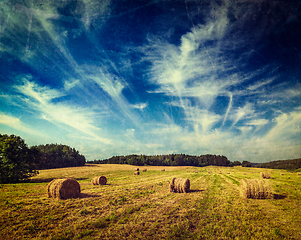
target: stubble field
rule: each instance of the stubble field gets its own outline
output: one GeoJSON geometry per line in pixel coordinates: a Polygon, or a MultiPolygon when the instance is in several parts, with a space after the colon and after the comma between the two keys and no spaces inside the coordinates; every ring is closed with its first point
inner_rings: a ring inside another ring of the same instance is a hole
{"type": "Polygon", "coordinates": [[[90,164],[83,167],[42,170],[39,175],[33,178],[31,183],[9,184],[0,185],[0,239],[173,239],[301,239],[301,176],[296,172],[291,173],[284,170],[278,170],[236,167],[232,168],[210,166],[201,168],[193,167],[156,167],[152,166],[140,167],[140,175],[134,175],[135,166],[125,165],[94,165],[90,164]],[[267,180],[272,187],[274,199],[257,200],[240,198],[239,183],[241,179],[260,179],[260,172],[271,172],[272,178],[267,180]],[[54,178],[75,178],[81,185],[81,197],[76,199],[58,200],[47,197],[47,185],[54,178]],[[169,182],[173,177],[186,178],[190,179],[191,187],[190,193],[172,193],[169,189],[169,182]],[[95,176],[107,176],[107,185],[92,185],[91,181],[95,176]],[[141,171],[146,168],[146,172],[141,171]]]}

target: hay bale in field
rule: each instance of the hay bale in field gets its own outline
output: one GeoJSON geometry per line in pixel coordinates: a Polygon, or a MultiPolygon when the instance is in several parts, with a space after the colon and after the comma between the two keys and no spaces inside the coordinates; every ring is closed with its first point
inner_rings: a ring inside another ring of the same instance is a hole
{"type": "Polygon", "coordinates": [[[74,179],[69,178],[67,179],[55,179],[51,181],[48,185],[48,190],[47,188],[48,194],[49,199],[50,197],[54,198],[63,199],[75,198],[79,197],[80,193],[80,186],[78,182],[74,179]]]}
{"type": "Polygon", "coordinates": [[[273,196],[272,192],[271,187],[265,180],[261,179],[260,180],[254,179],[242,179],[240,182],[240,189],[241,197],[245,198],[258,199],[265,199],[272,198],[273,196]]]}
{"type": "Polygon", "coordinates": [[[92,180],[92,184],[95,185],[106,185],[107,181],[107,178],[105,176],[101,176],[99,177],[94,177],[92,180]]]}
{"type": "Polygon", "coordinates": [[[139,168],[136,168],[135,171],[139,171],[139,168]]]}
{"type": "Polygon", "coordinates": [[[146,169],[141,170],[144,172],[145,172],[148,170],[146,169]]]}
{"type": "Polygon", "coordinates": [[[170,192],[182,193],[186,193],[190,191],[190,181],[189,179],[175,178],[175,177],[171,180],[170,185],[170,192]]]}
{"type": "Polygon", "coordinates": [[[279,174],[282,175],[284,175],[284,173],[279,174]]]}
{"type": "Polygon", "coordinates": [[[271,173],[269,172],[261,172],[260,175],[261,178],[266,179],[270,179],[271,177],[271,173]]]}
{"type": "Polygon", "coordinates": [[[160,170],[163,171],[165,171],[165,169],[160,170]]]}
{"type": "Polygon", "coordinates": [[[195,171],[195,173],[198,173],[198,171],[195,171]]]}
{"type": "Polygon", "coordinates": [[[139,171],[135,171],[134,174],[135,175],[139,175],[141,173],[139,171]]]}

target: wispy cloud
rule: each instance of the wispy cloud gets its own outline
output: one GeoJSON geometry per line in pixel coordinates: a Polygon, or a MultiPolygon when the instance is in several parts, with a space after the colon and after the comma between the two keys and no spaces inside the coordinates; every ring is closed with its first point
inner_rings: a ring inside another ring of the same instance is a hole
{"type": "Polygon", "coordinates": [[[237,109],[235,111],[232,115],[231,117],[233,120],[232,126],[236,125],[238,121],[245,119],[243,118],[248,118],[252,117],[252,116],[255,112],[251,103],[246,103],[244,107],[240,107],[237,109]]]}
{"type": "Polygon", "coordinates": [[[296,110],[289,113],[282,113],[277,117],[273,120],[276,124],[269,132],[264,138],[264,140],[271,141],[277,141],[277,143],[280,139],[283,141],[296,141],[300,143],[301,143],[301,110],[300,108],[296,110]]]}
{"type": "MultiPolygon", "coordinates": [[[[273,65],[262,66],[258,69],[246,70],[245,61],[254,53],[248,50],[242,51],[239,58],[231,58],[227,56],[234,48],[242,49],[244,45],[250,45],[250,42],[236,39],[232,32],[237,26],[228,19],[227,13],[231,8],[233,14],[242,19],[239,24],[243,24],[250,16],[252,8],[247,8],[245,12],[232,9],[229,1],[225,1],[223,6],[217,8],[207,20],[206,24],[193,25],[190,32],[182,35],[180,45],[176,45],[155,37],[149,39],[149,43],[143,51],[147,55],[145,59],[151,63],[149,79],[150,83],[157,85],[157,89],[148,92],[154,94],[162,94],[172,97],[170,105],[182,109],[184,114],[183,118],[190,127],[184,128],[174,125],[162,128],[162,132],[167,133],[177,144],[193,151],[198,148],[214,151],[220,150],[228,153],[230,156],[250,159],[241,152],[236,154],[231,153],[231,148],[240,148],[244,149],[250,146],[260,148],[258,142],[272,134],[282,132],[278,125],[280,120],[275,120],[278,124],[272,128],[270,120],[265,118],[266,109],[256,108],[262,99],[272,98],[280,100],[280,96],[286,93],[290,96],[299,97],[300,91],[287,88],[280,95],[280,91],[271,97],[270,86],[278,77],[273,65]],[[227,99],[228,104],[217,105],[220,98],[227,99]],[[266,135],[267,128],[263,131],[263,126],[273,129],[266,135]],[[257,97],[259,101],[252,101],[257,97]]],[[[283,127],[291,129],[292,125],[287,121],[283,127]]],[[[256,154],[255,151],[248,149],[253,158],[256,154]]],[[[154,127],[153,131],[160,133],[158,129],[154,127]]]]}
{"type": "Polygon", "coordinates": [[[63,96],[63,94],[56,90],[45,87],[41,87],[35,83],[24,78],[24,84],[22,85],[15,86],[16,89],[25,96],[24,100],[29,107],[35,110],[41,114],[41,118],[46,120],[55,124],[71,127],[71,131],[77,130],[93,138],[98,141],[105,143],[110,144],[110,140],[101,136],[94,132],[101,130],[93,124],[93,112],[83,108],[67,105],[62,104],[64,103],[55,103],[52,101],[59,97],[63,96]]]}
{"type": "MultiPolygon", "coordinates": [[[[154,1],[144,4],[131,2],[131,7],[117,4],[109,0],[102,1],[86,0],[70,2],[47,0],[38,5],[25,1],[5,1],[0,3],[0,59],[8,70],[0,73],[2,91],[0,96],[1,104],[0,125],[35,135],[35,119],[46,135],[54,136],[46,126],[64,130],[57,137],[58,141],[64,139],[77,146],[90,157],[109,157],[113,154],[161,154],[175,152],[194,154],[212,153],[225,155],[232,160],[250,160],[255,161],[271,160],[270,156],[300,156],[300,112],[301,88],[298,80],[299,72],[281,71],[287,66],[284,61],[282,65],[264,53],[271,51],[265,40],[270,32],[276,40],[279,32],[296,16],[294,4],[261,0],[250,3],[243,0],[234,2],[229,0],[214,2],[186,1],[182,6],[171,1],[154,1]],[[162,15],[160,11],[149,11],[149,22],[143,12],[154,6],[163,10],[168,7],[168,15],[162,15]],[[128,24],[137,18],[138,25],[128,24]]],[[[280,50],[274,43],[271,47],[280,50]]]]}
{"type": "Polygon", "coordinates": [[[146,103],[142,103],[138,104],[135,104],[131,106],[135,109],[139,109],[142,110],[148,106],[148,104],[146,103]]]}
{"type": "Polygon", "coordinates": [[[31,135],[42,136],[42,134],[35,130],[30,126],[29,126],[20,120],[20,118],[12,117],[14,116],[9,116],[5,114],[0,112],[0,124],[2,124],[14,129],[19,130],[19,131],[31,134],[31,135]]]}

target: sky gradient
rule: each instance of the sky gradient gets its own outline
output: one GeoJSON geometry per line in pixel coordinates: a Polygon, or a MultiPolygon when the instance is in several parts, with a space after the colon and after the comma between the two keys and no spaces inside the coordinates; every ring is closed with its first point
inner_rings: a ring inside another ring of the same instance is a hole
{"type": "Polygon", "coordinates": [[[69,0],[26,0],[22,1],[6,0],[0,2],[0,133],[20,135],[29,146],[50,143],[65,144],[75,148],[89,160],[109,158],[114,155],[143,154],[149,155],[179,153],[194,155],[213,154],[227,156],[230,161],[248,160],[255,163],[301,157],[301,1],[238,0],[234,1],[176,0],[151,1],[69,0]]]}

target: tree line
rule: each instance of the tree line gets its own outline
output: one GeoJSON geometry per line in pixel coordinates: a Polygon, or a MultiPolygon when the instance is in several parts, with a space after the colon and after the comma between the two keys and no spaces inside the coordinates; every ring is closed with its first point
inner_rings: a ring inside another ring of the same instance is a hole
{"type": "Polygon", "coordinates": [[[45,145],[40,145],[32,147],[36,149],[38,153],[39,157],[39,161],[37,163],[37,169],[47,169],[58,168],[69,167],[84,166],[86,161],[85,156],[80,154],[79,153],[75,148],[72,148],[66,145],[58,144],[47,144],[45,145]]]}
{"type": "Polygon", "coordinates": [[[301,158],[297,158],[299,159],[285,160],[281,160],[273,161],[265,163],[257,164],[256,167],[263,168],[278,169],[295,170],[301,168],[301,158]]]}
{"type": "Polygon", "coordinates": [[[77,150],[66,145],[56,144],[50,144],[28,147],[24,140],[19,136],[3,134],[5,135],[0,134],[0,183],[12,183],[27,179],[38,174],[38,170],[43,169],[81,166],[85,165],[86,160],[84,156],[80,154],[77,150]]]}
{"type": "Polygon", "coordinates": [[[195,166],[199,167],[211,165],[220,166],[227,166],[242,165],[239,161],[232,162],[228,160],[226,156],[214,155],[209,154],[205,155],[196,156],[192,155],[180,154],[156,155],[138,155],[132,154],[134,155],[118,156],[114,156],[108,159],[100,160],[88,161],[88,163],[105,164],[127,164],[139,166],[149,165],[156,166],[195,166]]]}

